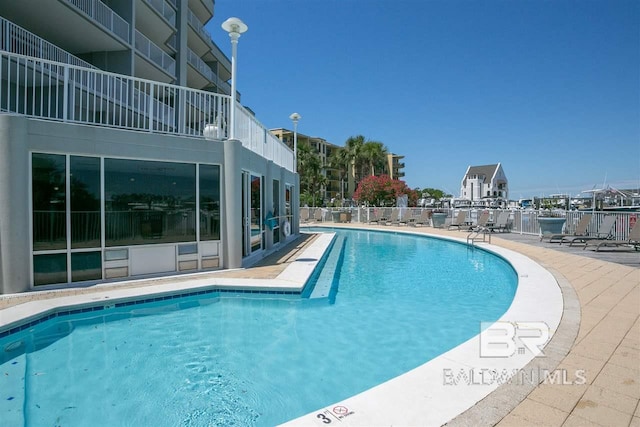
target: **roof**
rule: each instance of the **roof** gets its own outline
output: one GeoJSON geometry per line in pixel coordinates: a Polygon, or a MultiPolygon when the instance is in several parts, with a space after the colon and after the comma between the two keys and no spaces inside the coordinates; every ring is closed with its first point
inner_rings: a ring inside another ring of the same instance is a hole
{"type": "Polygon", "coordinates": [[[483,175],[488,178],[491,178],[494,174],[499,165],[500,164],[492,164],[494,165],[471,166],[468,170],[466,177],[470,175],[483,175]]]}

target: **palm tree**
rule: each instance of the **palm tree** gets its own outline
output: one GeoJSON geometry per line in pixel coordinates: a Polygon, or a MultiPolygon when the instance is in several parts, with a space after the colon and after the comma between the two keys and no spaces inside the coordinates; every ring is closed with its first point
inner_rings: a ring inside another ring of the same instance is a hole
{"type": "Polygon", "coordinates": [[[347,176],[350,167],[352,163],[352,159],[350,153],[346,147],[339,147],[332,152],[329,162],[330,167],[337,170],[339,174],[340,178],[341,188],[341,197],[344,201],[344,181],[347,176]]]}
{"type": "Polygon", "coordinates": [[[387,151],[386,147],[381,142],[373,141],[366,141],[362,148],[361,153],[364,162],[366,162],[371,176],[376,176],[376,168],[378,169],[378,173],[382,173],[386,167],[387,151]]]}
{"type": "Polygon", "coordinates": [[[300,177],[300,188],[301,198],[306,198],[309,203],[314,206],[322,200],[318,194],[327,181],[324,175],[322,161],[318,153],[313,150],[309,144],[305,143],[298,144],[298,173],[300,177]]]}

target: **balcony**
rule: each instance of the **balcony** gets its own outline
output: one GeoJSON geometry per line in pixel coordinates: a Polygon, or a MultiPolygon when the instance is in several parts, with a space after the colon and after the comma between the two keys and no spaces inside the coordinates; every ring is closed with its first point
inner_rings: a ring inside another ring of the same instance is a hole
{"type": "Polygon", "coordinates": [[[145,36],[137,30],[136,31],[135,47],[137,53],[138,53],[164,71],[170,78],[159,76],[161,78],[155,78],[158,73],[153,72],[153,70],[144,69],[145,67],[140,64],[140,68],[137,60],[136,62],[136,75],[147,76],[153,80],[169,82],[175,80],[176,70],[176,65],[175,60],[145,36]]]}
{"type": "Polygon", "coordinates": [[[203,88],[212,84],[217,83],[217,77],[211,68],[194,52],[190,49],[188,49],[187,59],[187,63],[200,74],[196,75],[193,73],[188,73],[187,80],[187,85],[191,87],[203,88]]]}
{"type": "Polygon", "coordinates": [[[169,22],[172,26],[176,26],[176,10],[175,3],[173,7],[165,0],[142,0],[148,4],[154,9],[169,22]]]}
{"type": "Polygon", "coordinates": [[[74,56],[55,45],[43,39],[15,24],[5,19],[0,17],[0,50],[38,58],[90,68],[95,68],[94,66],[74,56]]]}
{"type": "Polygon", "coordinates": [[[201,57],[210,50],[214,49],[214,45],[212,41],[211,34],[205,29],[204,25],[193,12],[189,8],[187,15],[187,20],[191,31],[189,31],[188,44],[189,48],[193,50],[200,57],[201,57]]]}
{"type": "Polygon", "coordinates": [[[166,49],[165,43],[176,31],[176,10],[165,0],[136,0],[135,8],[136,20],[136,29],[143,33],[144,35],[157,45],[166,49]]]}
{"type": "MultiPolygon", "coordinates": [[[[0,70],[7,70],[1,75],[0,94],[0,111],[40,119],[87,125],[166,134],[187,137],[203,138],[203,132],[207,124],[217,124],[217,134],[220,139],[227,138],[230,102],[229,96],[102,71],[8,52],[0,51],[0,70]]],[[[241,106],[236,106],[236,135],[244,147],[288,170],[293,171],[293,151],[270,133],[251,113],[241,106]]]]}
{"type": "Polygon", "coordinates": [[[213,17],[214,13],[214,0],[188,0],[188,5],[189,9],[193,10],[195,14],[201,22],[206,22],[213,17]]]}
{"type": "Polygon", "coordinates": [[[86,14],[91,20],[99,24],[111,33],[129,43],[131,41],[129,35],[129,24],[105,4],[98,0],[62,0],[86,14]]]}

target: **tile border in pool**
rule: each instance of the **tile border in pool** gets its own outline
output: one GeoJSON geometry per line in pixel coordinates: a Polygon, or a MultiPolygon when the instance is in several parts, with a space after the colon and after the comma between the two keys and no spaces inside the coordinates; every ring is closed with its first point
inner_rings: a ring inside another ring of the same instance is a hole
{"type": "MultiPolygon", "coordinates": [[[[344,425],[358,426],[381,425],[406,425],[439,426],[450,422],[473,407],[499,388],[504,389],[499,382],[463,384],[446,384],[445,372],[457,373],[484,370],[506,370],[510,372],[520,372],[523,368],[536,366],[536,362],[545,358],[535,358],[531,353],[517,354],[509,358],[481,358],[479,354],[479,334],[438,357],[410,371],[354,396],[312,412],[283,424],[289,426],[326,425],[322,422],[325,417],[344,425]]],[[[553,342],[561,322],[564,308],[564,301],[560,287],[553,274],[526,256],[511,250],[493,245],[483,243],[474,245],[481,249],[496,254],[509,262],[518,276],[518,287],[512,304],[499,320],[512,322],[545,321],[551,331],[549,343],[553,342]]],[[[465,239],[414,231],[393,229],[388,231],[401,234],[410,234],[467,244],[465,239]]],[[[548,354],[550,363],[555,369],[560,353],[548,354]]],[[[384,231],[378,228],[360,227],[333,227],[361,230],[384,231]]],[[[479,420],[460,418],[457,422],[463,425],[470,420],[473,425],[479,420]]],[[[512,406],[508,403],[502,402],[503,406],[512,406]]],[[[514,405],[522,399],[518,397],[514,405]]]]}
{"type": "Polygon", "coordinates": [[[0,310],[0,338],[28,328],[55,317],[85,312],[102,310],[106,307],[130,305],[159,301],[194,295],[212,293],[239,293],[274,295],[300,295],[309,279],[335,238],[335,233],[326,233],[319,236],[300,253],[291,264],[274,279],[250,279],[217,277],[206,273],[178,276],[181,280],[176,282],[142,286],[143,282],[156,279],[141,279],[101,285],[96,286],[105,287],[103,291],[79,294],[26,302],[0,310]],[[140,287],[117,287],[133,282],[141,283],[140,287]]]}

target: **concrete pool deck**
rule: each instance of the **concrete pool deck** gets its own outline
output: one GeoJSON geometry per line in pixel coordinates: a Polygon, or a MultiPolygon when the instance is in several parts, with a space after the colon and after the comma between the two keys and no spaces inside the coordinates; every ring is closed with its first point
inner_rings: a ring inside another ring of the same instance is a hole
{"type": "MultiPolygon", "coordinates": [[[[580,370],[584,372],[584,384],[541,384],[534,388],[502,386],[465,413],[451,421],[449,425],[485,425],[514,426],[539,425],[562,426],[640,426],[640,268],[612,263],[580,254],[564,252],[556,248],[542,247],[511,239],[509,235],[493,235],[492,246],[501,247],[523,254],[549,270],[564,289],[565,305],[571,302],[571,290],[575,295],[576,308],[579,312],[573,334],[566,333],[556,355],[559,363],[555,369],[570,373],[580,370]]],[[[210,278],[275,279],[301,255],[310,238],[303,236],[288,247],[267,257],[251,268],[211,273],[210,278]]],[[[464,239],[465,233],[422,227],[361,226],[347,223],[348,228],[365,228],[416,232],[464,239]]],[[[40,293],[43,299],[69,294],[96,292],[96,288],[78,288],[40,293]]],[[[0,304],[14,305],[24,302],[23,298],[33,298],[35,293],[0,299],[0,304]]],[[[173,277],[143,281],[133,281],[125,286],[136,287],[147,286],[154,281],[177,280],[173,277]]],[[[100,285],[100,292],[123,286],[122,284],[100,285]]],[[[176,276],[181,281],[186,276],[176,276]]]]}

